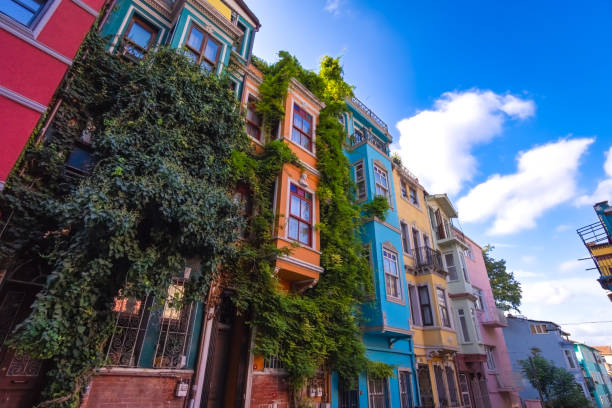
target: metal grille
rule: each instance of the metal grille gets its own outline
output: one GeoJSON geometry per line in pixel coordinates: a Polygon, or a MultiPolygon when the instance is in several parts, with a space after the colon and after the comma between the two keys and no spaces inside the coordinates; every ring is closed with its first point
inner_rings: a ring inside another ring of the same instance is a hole
{"type": "Polygon", "coordinates": [[[359,408],[359,389],[356,379],[349,384],[345,384],[344,380],[340,378],[338,391],[339,397],[339,408],[359,408]]]}
{"type": "Polygon", "coordinates": [[[388,408],[387,393],[387,379],[380,379],[368,378],[368,384],[369,406],[371,408],[388,408]]]}
{"type": "Polygon", "coordinates": [[[421,398],[421,408],[434,408],[434,403],[432,385],[429,373],[429,369],[427,365],[423,364],[419,364],[418,369],[418,377],[419,387],[421,398]]]}
{"type": "Polygon", "coordinates": [[[400,393],[400,404],[401,408],[413,408],[412,397],[411,373],[407,371],[399,371],[399,378],[398,376],[399,381],[400,393]]]}
{"type": "Polygon", "coordinates": [[[113,310],[117,317],[113,334],[110,340],[107,352],[107,365],[121,367],[133,367],[137,366],[145,333],[149,318],[149,311],[152,297],[148,296],[143,300],[139,300],[134,298],[122,297],[116,297],[113,310]]]}
{"type": "Polygon", "coordinates": [[[269,356],[264,359],[264,368],[267,369],[284,369],[284,367],[281,360],[276,356],[269,356]]]}
{"type": "Polygon", "coordinates": [[[186,364],[186,358],[188,354],[189,341],[190,337],[193,308],[193,303],[185,304],[183,300],[184,298],[184,281],[175,279],[169,288],[167,298],[161,316],[161,327],[155,351],[154,368],[183,368],[186,364]]]}
{"type": "Polygon", "coordinates": [[[443,369],[440,365],[435,365],[434,368],[435,377],[439,402],[441,407],[449,407],[449,400],[446,389],[444,381],[444,376],[443,369]]]}
{"type": "Polygon", "coordinates": [[[456,386],[455,375],[454,370],[450,367],[445,367],[447,382],[450,398],[451,407],[459,407],[460,405],[457,392],[456,386]]]}

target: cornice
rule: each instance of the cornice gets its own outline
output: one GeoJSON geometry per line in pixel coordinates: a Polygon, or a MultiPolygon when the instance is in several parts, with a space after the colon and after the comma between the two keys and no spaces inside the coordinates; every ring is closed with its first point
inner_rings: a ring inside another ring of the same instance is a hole
{"type": "Polygon", "coordinates": [[[226,30],[226,33],[230,34],[234,40],[240,36],[241,31],[228,20],[218,11],[210,4],[203,0],[187,0],[187,4],[188,3],[194,6],[208,18],[216,24],[226,30]]]}

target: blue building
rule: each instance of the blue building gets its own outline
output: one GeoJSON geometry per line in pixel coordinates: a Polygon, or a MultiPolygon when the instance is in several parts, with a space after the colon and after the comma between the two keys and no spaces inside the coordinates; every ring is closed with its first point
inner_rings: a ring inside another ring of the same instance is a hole
{"type": "Polygon", "coordinates": [[[608,408],[612,407],[612,383],[606,369],[603,357],[597,349],[581,343],[574,343],[574,347],[576,355],[586,381],[587,387],[591,394],[598,408],[608,408]]]}
{"type": "Polygon", "coordinates": [[[546,359],[551,361],[558,367],[565,369],[573,375],[576,381],[581,387],[585,396],[590,400],[592,400],[574,350],[574,343],[568,339],[569,333],[563,331],[559,325],[549,321],[533,320],[520,316],[507,315],[508,326],[503,328],[503,332],[512,366],[512,370],[517,377],[516,381],[522,389],[519,393],[522,402],[539,401],[539,393],[522,374],[522,368],[520,361],[526,359],[531,356],[532,348],[537,348],[541,351],[540,355],[546,359]]]}
{"type": "Polygon", "coordinates": [[[393,141],[386,124],[355,97],[348,102],[349,113],[343,118],[349,137],[346,153],[352,168],[352,174],[357,187],[356,192],[358,201],[368,202],[378,195],[387,197],[390,207],[385,220],[375,217],[366,220],[362,228],[362,239],[374,272],[375,298],[372,303],[364,306],[365,324],[363,328],[363,338],[368,359],[375,362],[383,362],[394,366],[394,377],[386,379],[369,378],[365,372],[352,387],[345,386],[335,374],[332,379],[332,407],[389,407],[408,408],[419,404],[412,334],[409,323],[410,311],[402,255],[401,231],[395,200],[392,165],[388,146],[393,141]]]}

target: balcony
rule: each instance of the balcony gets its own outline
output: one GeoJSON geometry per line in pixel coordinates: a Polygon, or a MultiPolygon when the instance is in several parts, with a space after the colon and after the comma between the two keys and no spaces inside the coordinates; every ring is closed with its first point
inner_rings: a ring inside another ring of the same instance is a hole
{"type": "Polygon", "coordinates": [[[371,145],[381,151],[388,156],[389,152],[388,144],[380,139],[367,129],[359,129],[354,132],[352,136],[349,137],[349,142],[350,146],[354,147],[362,144],[367,143],[371,145]]]}
{"type": "Polygon", "coordinates": [[[465,249],[469,248],[466,242],[467,242],[463,233],[454,227],[452,223],[445,222],[442,224],[437,225],[435,229],[438,246],[441,248],[449,247],[454,245],[458,245],[465,249]]]}
{"type": "Polygon", "coordinates": [[[494,312],[493,311],[493,316],[489,315],[484,318],[487,319],[481,322],[484,327],[493,328],[502,328],[508,326],[507,319],[505,315],[503,310],[496,308],[494,312]]]}
{"type": "Polygon", "coordinates": [[[386,132],[388,132],[388,127],[386,123],[381,119],[362,102],[357,98],[353,96],[351,99],[351,103],[365,114],[365,115],[371,119],[380,127],[386,132]]]}
{"type": "Polygon", "coordinates": [[[425,247],[420,247],[415,250],[416,261],[417,269],[417,273],[421,273],[440,272],[446,274],[446,270],[445,270],[443,265],[441,253],[437,250],[431,248],[427,246],[423,246],[425,247]]]}

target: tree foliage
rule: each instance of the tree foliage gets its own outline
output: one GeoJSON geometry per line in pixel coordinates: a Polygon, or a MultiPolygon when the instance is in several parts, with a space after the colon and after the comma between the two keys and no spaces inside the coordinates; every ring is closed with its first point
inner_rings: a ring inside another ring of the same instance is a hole
{"type": "Polygon", "coordinates": [[[521,360],[522,372],[532,385],[539,393],[545,407],[556,408],[581,408],[590,407],[591,405],[584,395],[580,386],[576,382],[573,375],[564,369],[555,366],[553,362],[547,360],[540,355],[540,350],[536,348],[532,348],[532,355],[525,360],[521,360]]]}
{"type": "Polygon", "coordinates": [[[520,282],[515,279],[513,272],[506,271],[506,261],[503,259],[496,260],[490,255],[494,248],[492,245],[487,245],[482,252],[494,297],[498,308],[508,311],[513,309],[519,312],[519,306],[521,305],[522,291],[520,282]]]}

